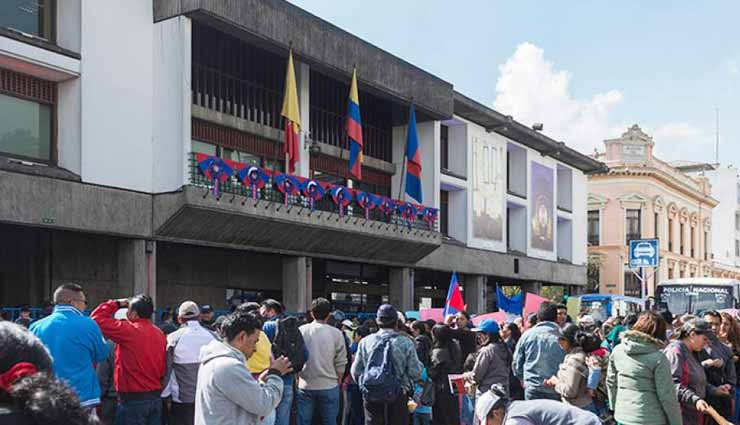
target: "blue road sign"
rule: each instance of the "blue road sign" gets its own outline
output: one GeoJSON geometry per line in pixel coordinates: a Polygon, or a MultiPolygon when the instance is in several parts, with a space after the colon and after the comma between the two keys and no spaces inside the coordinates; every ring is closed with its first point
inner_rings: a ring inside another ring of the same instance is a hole
{"type": "Polygon", "coordinates": [[[657,267],[659,264],[659,243],[658,239],[648,239],[644,240],[629,240],[629,268],[634,269],[649,267],[657,267]]]}

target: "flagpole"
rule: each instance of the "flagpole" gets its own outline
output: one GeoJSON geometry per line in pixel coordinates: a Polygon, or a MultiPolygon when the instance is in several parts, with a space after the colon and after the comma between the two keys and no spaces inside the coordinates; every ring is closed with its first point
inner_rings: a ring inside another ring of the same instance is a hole
{"type": "MultiPolygon", "coordinates": [[[[402,170],[400,178],[398,200],[402,200],[401,198],[403,191],[403,184],[406,177],[405,174],[407,173],[405,172],[407,159],[408,137],[409,125],[407,122],[407,128],[404,147],[404,152],[402,164],[402,170]]],[[[409,111],[409,115],[406,121],[410,120],[410,108],[409,111]]],[[[411,105],[413,102],[414,98],[411,96],[411,105]]],[[[404,198],[405,201],[405,195],[404,198]]]]}

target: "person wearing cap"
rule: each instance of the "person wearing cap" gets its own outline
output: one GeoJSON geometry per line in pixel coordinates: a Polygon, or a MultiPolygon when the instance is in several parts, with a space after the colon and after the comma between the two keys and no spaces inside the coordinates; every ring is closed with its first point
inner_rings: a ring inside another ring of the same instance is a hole
{"type": "Polygon", "coordinates": [[[476,401],[475,412],[478,423],[485,425],[602,425],[601,421],[595,414],[558,401],[548,400],[514,401],[510,403],[499,387],[493,386],[490,390],[482,394],[476,401]]]}
{"type": "Polygon", "coordinates": [[[545,385],[554,389],[561,397],[563,402],[598,414],[593,401],[592,393],[587,386],[587,381],[589,370],[586,360],[588,354],[600,348],[601,340],[593,335],[582,331],[579,327],[573,324],[567,324],[562,330],[559,342],[562,348],[567,354],[556,375],[545,381],[545,385]]]}
{"type": "Polygon", "coordinates": [[[678,333],[677,339],[672,342],[665,348],[664,352],[670,364],[673,380],[676,387],[678,398],[682,408],[683,424],[698,424],[703,423],[704,413],[708,410],[709,406],[705,399],[708,393],[719,396],[723,395],[729,395],[729,391],[724,387],[716,387],[708,383],[705,372],[701,364],[696,358],[696,354],[703,350],[708,343],[707,334],[710,330],[709,325],[702,319],[692,319],[685,322],[678,333]]]}
{"type": "Polygon", "coordinates": [[[219,337],[212,331],[203,327],[200,323],[201,312],[197,304],[192,301],[184,301],[178,309],[178,322],[182,325],[177,331],[170,333],[167,337],[167,375],[170,379],[167,391],[171,394],[172,402],[170,421],[174,424],[192,425],[194,420],[195,396],[198,372],[200,365],[199,356],[201,348],[219,337]]]}
{"type": "Polygon", "coordinates": [[[299,376],[298,389],[296,397],[297,411],[297,425],[310,425],[315,411],[319,411],[322,425],[335,425],[340,407],[340,394],[339,387],[347,362],[347,349],[342,331],[326,323],[331,315],[331,304],[326,298],[318,298],[312,301],[311,310],[312,322],[304,325],[299,328],[309,355],[308,359],[299,376]]]}
{"type": "Polygon", "coordinates": [[[398,335],[398,312],[391,304],[382,304],[376,314],[376,321],[379,328],[378,332],[364,337],[359,343],[356,355],[351,368],[351,374],[354,381],[359,383],[373,351],[378,346],[377,342],[384,338],[390,337],[391,357],[392,362],[402,387],[402,392],[398,399],[390,403],[364,402],[365,424],[370,425],[407,425],[409,421],[409,414],[407,406],[409,395],[413,394],[416,382],[421,380],[423,366],[416,353],[415,345],[411,339],[398,335]]]}
{"type": "Polygon", "coordinates": [[[584,315],[579,319],[578,323],[581,329],[586,332],[594,332],[596,329],[596,322],[594,318],[592,316],[588,315],[584,315]]]}
{"type": "Polygon", "coordinates": [[[210,330],[213,330],[213,323],[215,319],[215,314],[211,306],[207,304],[200,306],[200,317],[199,319],[202,326],[210,330]]]}
{"type": "Polygon", "coordinates": [[[492,385],[499,385],[503,388],[505,396],[509,397],[510,374],[512,361],[512,356],[507,346],[500,336],[500,328],[497,321],[488,319],[482,321],[479,326],[473,329],[479,336],[479,341],[481,346],[470,376],[477,387],[477,395],[487,392],[492,385]]]}
{"type": "Polygon", "coordinates": [[[526,400],[541,399],[550,399],[559,401],[561,397],[555,390],[544,385],[544,381],[556,374],[565,357],[565,353],[560,346],[560,328],[555,321],[557,317],[557,305],[545,302],[540,305],[537,315],[538,324],[523,334],[515,350],[513,364],[513,371],[525,388],[525,396],[526,400]]]}

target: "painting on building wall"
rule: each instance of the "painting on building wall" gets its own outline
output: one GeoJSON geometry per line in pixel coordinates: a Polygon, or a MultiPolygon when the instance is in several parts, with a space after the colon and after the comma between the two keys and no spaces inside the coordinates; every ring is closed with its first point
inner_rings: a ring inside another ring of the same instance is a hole
{"type": "Polygon", "coordinates": [[[531,248],[547,251],[553,251],[554,205],[553,198],[554,176],[553,169],[534,162],[531,162],[531,191],[532,197],[531,220],[531,248]]]}
{"type": "Polygon", "coordinates": [[[473,188],[472,192],[473,212],[473,238],[491,241],[503,241],[504,175],[505,150],[503,146],[493,141],[473,138],[473,188]]]}

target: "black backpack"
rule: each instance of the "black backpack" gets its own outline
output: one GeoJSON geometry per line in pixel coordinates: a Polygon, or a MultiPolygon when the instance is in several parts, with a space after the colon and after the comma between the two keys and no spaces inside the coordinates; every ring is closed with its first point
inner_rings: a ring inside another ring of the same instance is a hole
{"type": "Polygon", "coordinates": [[[303,368],[306,362],[305,347],[305,343],[299,328],[298,319],[294,317],[287,317],[282,319],[278,320],[276,328],[276,334],[272,346],[272,353],[275,358],[282,356],[286,357],[290,360],[294,372],[300,372],[303,368]]]}

